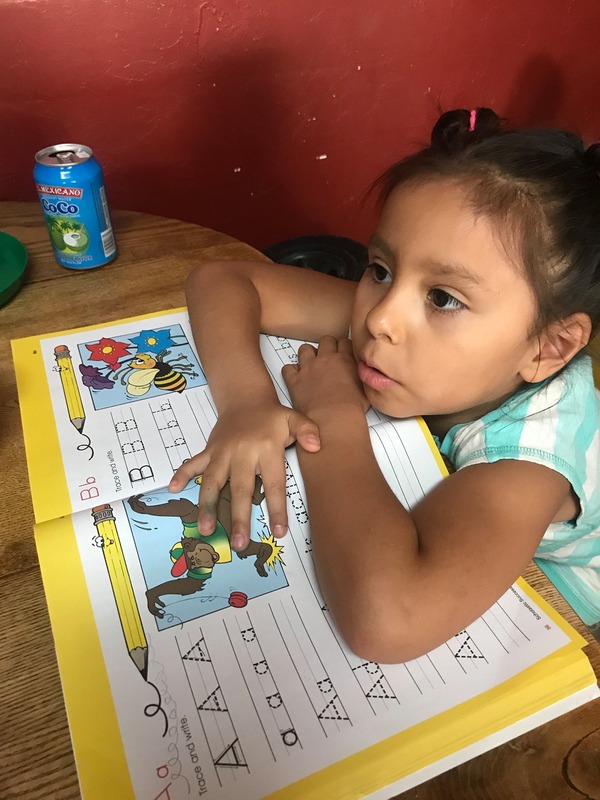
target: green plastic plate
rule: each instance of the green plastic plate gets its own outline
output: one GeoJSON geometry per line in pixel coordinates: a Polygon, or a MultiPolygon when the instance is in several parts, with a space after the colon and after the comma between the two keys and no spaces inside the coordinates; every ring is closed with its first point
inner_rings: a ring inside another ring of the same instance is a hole
{"type": "Polygon", "coordinates": [[[8,234],[0,232],[0,306],[4,305],[19,291],[24,279],[28,256],[26,248],[19,240],[8,234]]]}

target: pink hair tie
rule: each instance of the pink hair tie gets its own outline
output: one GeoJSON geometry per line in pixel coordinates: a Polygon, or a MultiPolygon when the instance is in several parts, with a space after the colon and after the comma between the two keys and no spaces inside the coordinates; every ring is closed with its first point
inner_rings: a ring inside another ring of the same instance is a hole
{"type": "Polygon", "coordinates": [[[472,109],[470,112],[469,132],[473,132],[475,129],[477,113],[477,109],[472,109]]]}

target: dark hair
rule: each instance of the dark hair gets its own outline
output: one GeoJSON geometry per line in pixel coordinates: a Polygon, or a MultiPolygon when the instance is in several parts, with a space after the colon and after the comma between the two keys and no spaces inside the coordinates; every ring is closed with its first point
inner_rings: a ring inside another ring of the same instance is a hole
{"type": "Polygon", "coordinates": [[[505,245],[515,245],[526,275],[537,296],[538,314],[535,323],[536,331],[575,312],[584,312],[590,316],[593,332],[600,323],[600,143],[586,149],[578,135],[561,130],[543,129],[510,130],[490,108],[477,108],[476,113],[461,109],[445,112],[434,125],[429,146],[395,164],[383,173],[373,184],[382,206],[398,185],[417,184],[440,178],[455,179],[467,189],[474,213],[483,213],[498,222],[505,245]]]}

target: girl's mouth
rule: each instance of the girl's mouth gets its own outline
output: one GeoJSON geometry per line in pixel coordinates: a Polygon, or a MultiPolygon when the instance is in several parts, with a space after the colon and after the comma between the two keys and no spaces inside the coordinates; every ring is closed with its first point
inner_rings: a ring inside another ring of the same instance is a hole
{"type": "Polygon", "coordinates": [[[359,378],[364,385],[376,390],[383,390],[397,385],[397,382],[380,371],[362,360],[358,360],[358,374],[359,378]]]}

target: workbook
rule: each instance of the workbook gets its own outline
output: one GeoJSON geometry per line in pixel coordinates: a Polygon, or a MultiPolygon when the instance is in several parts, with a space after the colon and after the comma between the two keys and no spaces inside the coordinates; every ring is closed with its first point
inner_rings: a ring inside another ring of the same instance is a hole
{"type": "MultiPolygon", "coordinates": [[[[310,523],[303,483],[294,447],[285,451],[289,531],[281,540],[272,538],[261,479],[256,479],[252,501],[252,539],[246,551],[234,553],[229,544],[231,519],[228,489],[219,499],[217,529],[211,537],[201,537],[196,524],[201,475],[173,495],[165,489],[176,468],[204,447],[217,413],[184,310],[12,342],[35,516],[35,533],[83,799],[209,800],[350,800],[391,797],[599,695],[595,675],[583,651],[585,641],[521,579],[474,623],[428,654],[404,664],[380,664],[357,657],[345,646],[320,592],[312,563],[310,523]]],[[[383,474],[397,497],[409,509],[443,477],[445,469],[426,426],[419,420],[395,421],[371,410],[367,413],[373,447],[383,474]]],[[[281,373],[282,365],[295,362],[300,343],[283,337],[262,336],[262,355],[282,403],[289,403],[281,373]]]]}

